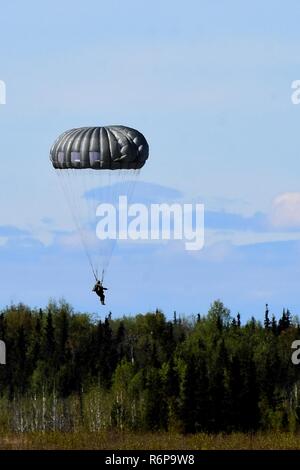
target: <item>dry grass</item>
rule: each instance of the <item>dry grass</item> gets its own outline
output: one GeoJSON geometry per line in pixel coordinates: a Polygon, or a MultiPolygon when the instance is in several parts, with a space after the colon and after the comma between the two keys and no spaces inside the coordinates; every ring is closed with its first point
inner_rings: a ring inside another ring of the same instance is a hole
{"type": "Polygon", "coordinates": [[[64,449],[119,450],[231,450],[241,450],[245,449],[255,450],[300,449],[300,435],[296,435],[291,433],[270,433],[246,434],[240,433],[209,435],[202,433],[194,435],[185,435],[169,433],[131,433],[109,432],[101,432],[89,433],[85,432],[71,433],[64,433],[58,432],[44,433],[5,434],[0,436],[0,450],[8,449],[12,450],[17,449],[48,449],[52,450],[64,449]]]}

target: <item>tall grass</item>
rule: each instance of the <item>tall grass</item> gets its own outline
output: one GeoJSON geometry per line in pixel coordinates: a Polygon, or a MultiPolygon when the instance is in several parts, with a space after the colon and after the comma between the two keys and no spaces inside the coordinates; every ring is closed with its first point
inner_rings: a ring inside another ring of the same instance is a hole
{"type": "Polygon", "coordinates": [[[99,450],[218,450],[287,450],[300,449],[300,436],[289,433],[268,433],[246,434],[241,433],[223,434],[209,434],[201,433],[193,435],[185,435],[173,433],[140,433],[107,431],[89,432],[55,432],[4,433],[0,435],[0,449],[25,449],[76,450],[84,449],[99,450]]]}

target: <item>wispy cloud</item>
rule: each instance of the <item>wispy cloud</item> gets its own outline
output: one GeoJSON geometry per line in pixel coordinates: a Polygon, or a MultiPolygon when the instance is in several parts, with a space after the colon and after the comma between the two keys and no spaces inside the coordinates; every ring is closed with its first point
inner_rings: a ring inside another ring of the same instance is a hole
{"type": "Polygon", "coordinates": [[[273,227],[294,230],[292,229],[300,230],[300,192],[287,192],[279,195],[275,198],[273,202],[272,207],[269,218],[271,223],[273,227]]]}
{"type": "MultiPolygon", "coordinates": [[[[183,194],[180,190],[170,187],[134,179],[129,178],[126,182],[118,182],[111,185],[101,185],[101,178],[99,178],[99,186],[86,191],[83,196],[88,200],[91,199],[101,202],[102,201],[116,203],[119,195],[127,195],[129,199],[133,203],[141,203],[145,204],[149,203],[164,203],[179,201],[183,198],[183,194]]],[[[91,180],[91,184],[97,185],[96,184],[95,180],[91,180]]],[[[122,176],[126,177],[126,173],[122,176]]]]}
{"type": "Polygon", "coordinates": [[[4,225],[0,226],[0,236],[3,237],[23,237],[29,235],[29,231],[10,225],[4,225]]]}

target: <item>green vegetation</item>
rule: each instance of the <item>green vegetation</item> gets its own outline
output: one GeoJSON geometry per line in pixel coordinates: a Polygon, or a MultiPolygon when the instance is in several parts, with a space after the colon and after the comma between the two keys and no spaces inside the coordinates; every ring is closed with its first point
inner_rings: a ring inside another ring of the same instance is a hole
{"type": "MultiPolygon", "coordinates": [[[[251,449],[253,433],[272,431],[272,436],[282,432],[297,431],[299,427],[299,413],[300,369],[291,362],[291,343],[300,337],[300,329],[297,319],[292,319],[289,311],[284,311],[278,322],[266,312],[264,325],[253,319],[242,326],[239,314],[235,319],[219,300],[214,302],[206,316],[199,316],[189,319],[175,318],[168,322],[161,311],[114,320],[109,317],[99,323],[87,314],[74,313],[70,306],[63,301],[59,303],[51,302],[46,309],[34,310],[22,305],[8,307],[0,314],[0,339],[5,341],[7,349],[7,364],[0,367],[0,432],[3,436],[1,442],[8,446],[11,438],[22,446],[50,446],[84,447],[105,448],[106,444],[113,447],[113,439],[119,448],[136,448],[140,445],[159,448],[166,444],[179,449],[181,439],[185,448],[243,447],[251,449]],[[231,433],[227,438],[222,433],[231,433]]],[[[291,434],[291,441],[286,437],[278,438],[278,446],[299,447],[298,438],[291,434]]],[[[257,445],[263,446],[263,433],[255,436],[257,445]]]]}
{"type": "Polygon", "coordinates": [[[275,432],[251,434],[242,433],[222,434],[208,434],[204,433],[190,434],[182,434],[166,432],[146,433],[136,433],[129,431],[124,432],[108,431],[101,431],[89,433],[85,431],[75,432],[57,432],[37,432],[0,435],[0,450],[32,449],[67,450],[177,450],[294,450],[300,450],[300,436],[292,433],[283,433],[275,432]]]}

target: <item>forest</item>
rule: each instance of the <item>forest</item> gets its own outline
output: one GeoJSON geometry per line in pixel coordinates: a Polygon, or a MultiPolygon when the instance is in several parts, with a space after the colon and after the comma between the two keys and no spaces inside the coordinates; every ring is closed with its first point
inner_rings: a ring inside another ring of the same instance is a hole
{"type": "Polygon", "coordinates": [[[300,339],[300,321],[286,309],[276,318],[266,306],[264,323],[253,319],[242,322],[240,314],[233,316],[220,300],[214,302],[207,313],[188,316],[175,314],[171,320],[159,311],[113,319],[111,312],[103,321],[90,314],[75,312],[67,302],[62,300],[58,302],[52,301],[44,309],[33,309],[22,304],[8,306],[0,313],[0,339],[5,342],[7,354],[6,365],[0,365],[0,429],[7,432],[56,431],[73,432],[84,429],[88,432],[107,430],[138,432],[218,433],[270,431],[296,431],[300,424],[299,394],[300,390],[300,367],[291,362],[293,340],[300,339]]]}

